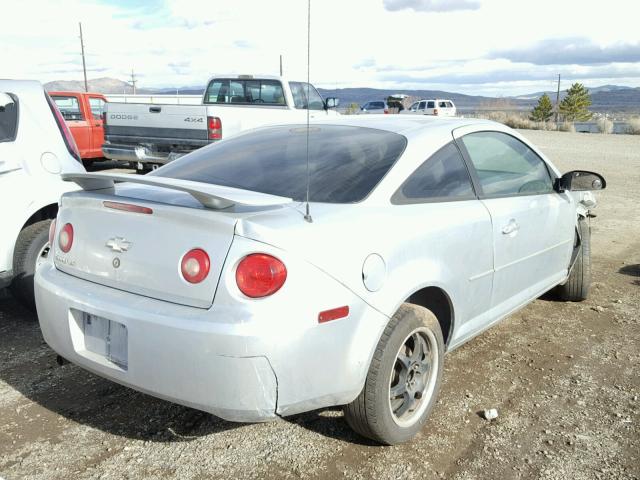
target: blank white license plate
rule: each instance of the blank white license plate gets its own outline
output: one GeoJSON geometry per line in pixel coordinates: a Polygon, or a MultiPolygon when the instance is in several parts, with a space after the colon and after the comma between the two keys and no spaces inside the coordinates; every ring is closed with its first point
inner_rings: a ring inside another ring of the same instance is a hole
{"type": "Polygon", "coordinates": [[[104,357],[111,362],[126,370],[128,365],[128,335],[126,326],[120,323],[101,317],[84,313],[83,316],[83,330],[86,350],[104,357]]]}

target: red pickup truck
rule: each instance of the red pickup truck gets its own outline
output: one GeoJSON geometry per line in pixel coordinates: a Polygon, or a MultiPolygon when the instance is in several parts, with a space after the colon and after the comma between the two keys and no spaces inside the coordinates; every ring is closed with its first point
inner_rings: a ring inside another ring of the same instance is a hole
{"type": "Polygon", "coordinates": [[[104,142],[103,112],[106,99],[103,95],[96,93],[72,92],[47,92],[56,104],[67,124],[74,138],[85,166],[90,164],[97,159],[103,160],[102,146],[104,142]]]}

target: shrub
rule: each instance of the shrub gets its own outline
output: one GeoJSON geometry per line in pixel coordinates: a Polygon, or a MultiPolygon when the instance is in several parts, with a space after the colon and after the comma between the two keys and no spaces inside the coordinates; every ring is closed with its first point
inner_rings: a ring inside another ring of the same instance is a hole
{"type": "Polygon", "coordinates": [[[635,117],[637,118],[632,118],[628,120],[627,133],[629,134],[640,135],[640,117],[635,117]]]}
{"type": "Polygon", "coordinates": [[[597,126],[600,133],[609,134],[613,133],[613,122],[606,118],[602,117],[597,119],[597,126]]]}
{"type": "Polygon", "coordinates": [[[560,126],[559,130],[565,132],[570,132],[574,133],[576,131],[573,122],[565,121],[564,121],[560,126]]]}
{"type": "Polygon", "coordinates": [[[347,115],[352,115],[360,112],[360,106],[356,103],[352,103],[345,109],[344,114],[347,115]]]}

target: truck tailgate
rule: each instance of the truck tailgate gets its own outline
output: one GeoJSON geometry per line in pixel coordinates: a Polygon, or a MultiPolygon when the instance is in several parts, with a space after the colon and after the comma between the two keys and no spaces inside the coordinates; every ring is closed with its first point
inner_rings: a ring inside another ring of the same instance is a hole
{"type": "Polygon", "coordinates": [[[206,106],[198,105],[172,105],[109,103],[105,107],[106,118],[105,131],[105,140],[112,143],[143,143],[147,142],[169,144],[194,143],[204,145],[208,143],[207,116],[206,106]]]}

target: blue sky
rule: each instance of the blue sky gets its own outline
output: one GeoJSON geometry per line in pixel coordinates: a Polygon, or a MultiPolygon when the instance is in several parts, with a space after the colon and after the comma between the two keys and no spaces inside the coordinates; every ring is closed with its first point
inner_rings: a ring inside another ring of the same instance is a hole
{"type": "MultiPolygon", "coordinates": [[[[515,1],[511,0],[312,0],[311,80],[322,87],[435,88],[466,93],[501,96],[553,89],[558,72],[566,82],[580,81],[592,87],[608,83],[640,86],[640,35],[636,32],[640,9],[634,1],[610,0],[605,4],[568,0],[515,1]]],[[[82,78],[77,21],[83,21],[89,78],[113,77],[125,80],[134,68],[141,87],[190,86],[204,84],[209,76],[224,73],[278,73],[279,55],[284,55],[286,76],[302,79],[306,77],[306,2],[302,0],[242,0],[226,1],[204,0],[59,0],[55,2],[37,0],[11,4],[12,22],[3,23],[0,33],[0,57],[4,77],[37,79],[43,81],[82,78]]]]}

